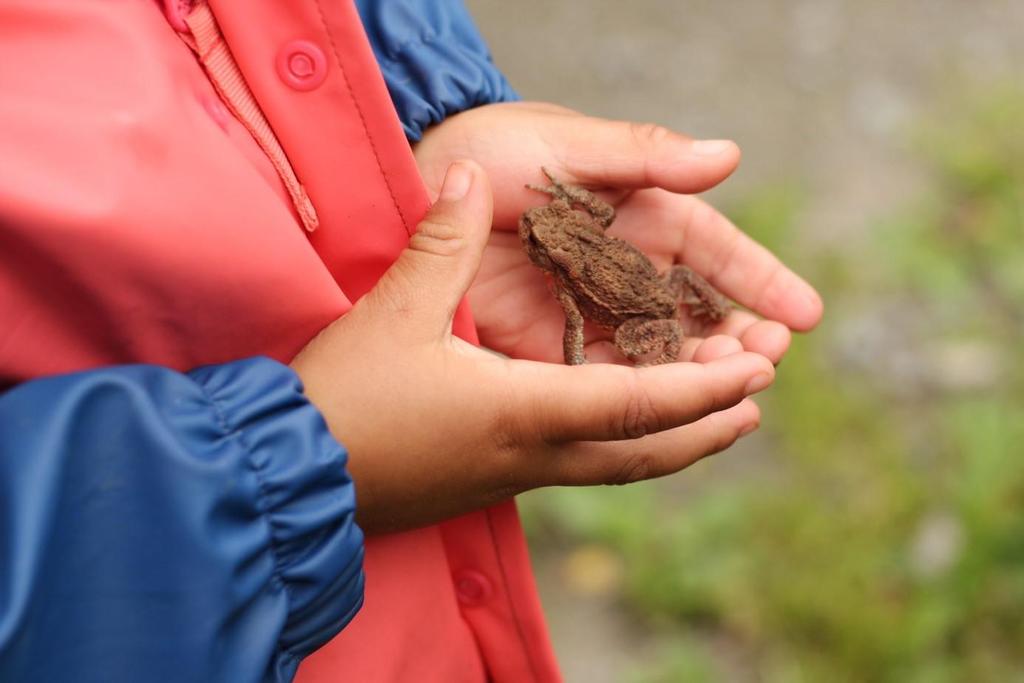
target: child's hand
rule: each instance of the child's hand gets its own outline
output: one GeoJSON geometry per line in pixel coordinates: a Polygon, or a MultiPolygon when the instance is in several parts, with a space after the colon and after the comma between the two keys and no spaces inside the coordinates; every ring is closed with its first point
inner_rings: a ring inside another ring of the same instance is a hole
{"type": "MultiPolygon", "coordinates": [[[[822,314],[821,300],[813,289],[706,203],[686,194],[708,190],[730,175],[740,160],[737,146],[728,141],[699,142],[662,128],[591,118],[550,104],[518,103],[486,106],[454,116],[426,133],[414,152],[429,190],[436,192],[448,164],[455,158],[473,158],[486,169],[495,191],[494,227],[480,272],[469,295],[482,344],[514,357],[558,362],[565,316],[538,273],[530,267],[514,231],[521,211],[549,199],[524,187],[524,183],[546,184],[539,167],[544,166],[563,182],[594,188],[617,207],[617,218],[609,232],[643,249],[660,270],[674,263],[687,264],[727,295],[766,319],[739,310],[711,328],[692,320],[686,327],[694,336],[683,349],[683,359],[701,353],[702,336],[727,335],[740,341],[743,347],[778,363],[790,344],[790,328],[803,331],[816,325],[822,314]]],[[[587,356],[592,360],[614,360],[607,330],[587,326],[587,356]]]]}
{"type": "Polygon", "coordinates": [[[744,397],[768,386],[775,376],[771,363],[758,354],[738,352],[704,363],[681,363],[642,368],[603,364],[574,367],[501,358],[451,336],[452,315],[475,276],[488,239],[492,206],[487,177],[475,163],[462,162],[452,165],[439,198],[401,256],[373,290],[308,345],[292,362],[309,396],[350,454],[350,469],[357,486],[359,521],[369,531],[395,530],[426,524],[498,502],[522,491],[540,486],[622,483],[669,474],[724,448],[759,424],[759,408],[744,397]]]}

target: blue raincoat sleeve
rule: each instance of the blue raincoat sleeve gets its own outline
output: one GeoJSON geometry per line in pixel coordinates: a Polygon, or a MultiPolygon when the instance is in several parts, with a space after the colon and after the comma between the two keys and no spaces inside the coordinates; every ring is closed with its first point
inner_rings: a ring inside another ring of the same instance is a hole
{"type": "Polygon", "coordinates": [[[519,99],[510,84],[493,63],[487,46],[461,0],[356,0],[361,19],[408,138],[414,142],[420,139],[425,129],[451,115],[480,105],[519,99]]]}
{"type": "Polygon", "coordinates": [[[354,490],[345,468],[347,454],[331,436],[319,412],[305,399],[298,378],[289,368],[259,357],[183,373],[153,366],[123,366],[26,382],[0,395],[0,681],[136,682],[141,681],[289,681],[300,659],[338,632],[354,615],[363,601],[362,533],[354,521],[354,490]]]}

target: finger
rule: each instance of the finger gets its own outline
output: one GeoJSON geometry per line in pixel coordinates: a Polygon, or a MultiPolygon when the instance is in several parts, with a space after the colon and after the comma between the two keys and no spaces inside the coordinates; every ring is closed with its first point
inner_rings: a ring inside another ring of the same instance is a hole
{"type": "Polygon", "coordinates": [[[762,355],[775,365],[779,363],[789,348],[792,338],[792,334],[789,329],[780,323],[773,321],[762,320],[757,322],[746,329],[738,339],[745,350],[762,355]]]}
{"type": "Polygon", "coordinates": [[[370,300],[396,317],[401,316],[403,328],[441,335],[449,329],[455,310],[467,291],[479,267],[491,224],[492,198],[486,174],[474,161],[457,161],[450,166],[438,199],[421,222],[406,248],[371,293],[370,300]]]}
{"type": "Polygon", "coordinates": [[[751,399],[745,399],[735,406],[709,415],[694,423],[631,441],[601,442],[578,442],[566,445],[550,461],[551,471],[547,477],[559,485],[625,484],[675,473],[703,458],[727,449],[743,436],[755,430],[760,424],[760,409],[751,399]]]}
{"type": "Polygon", "coordinates": [[[702,328],[695,334],[721,336],[738,340],[744,350],[759,354],[769,359],[773,364],[777,364],[788,350],[792,337],[790,330],[784,324],[770,320],[764,320],[745,311],[733,311],[725,320],[702,328]]]}
{"type": "Polygon", "coordinates": [[[745,348],[738,338],[726,335],[716,335],[705,339],[693,338],[697,342],[691,357],[693,362],[706,363],[733,354],[742,352],[745,348]]]}
{"type": "MultiPolygon", "coordinates": [[[[683,362],[693,362],[704,363],[724,356],[743,351],[743,345],[737,338],[726,335],[717,335],[708,339],[697,337],[688,337],[683,340],[677,360],[683,362]]],[[[613,342],[605,338],[596,338],[585,345],[585,357],[589,363],[607,363],[630,366],[636,365],[623,355],[615,346],[613,342]]]]}
{"type": "Polygon", "coordinates": [[[740,150],[734,142],[727,140],[696,140],[659,125],[607,120],[589,117],[566,117],[557,124],[561,129],[556,158],[562,170],[573,176],[566,181],[599,187],[632,188],[660,187],[673,192],[690,194],[710,189],[728,177],[739,164],[740,150]]]}
{"type": "Polygon", "coordinates": [[[673,363],[651,367],[631,368],[614,365],[589,365],[570,367],[521,362],[514,365],[523,375],[512,380],[518,395],[512,395],[522,409],[515,412],[526,419],[521,426],[525,433],[550,442],[577,440],[612,440],[633,439],[692,422],[712,413],[734,405],[747,396],[767,388],[774,379],[774,368],[768,360],[757,354],[739,353],[705,363],[673,363]]]}
{"type": "Polygon", "coordinates": [[[680,197],[680,208],[688,208],[685,226],[685,262],[726,295],[764,317],[776,320],[795,330],[810,330],[820,321],[823,310],[822,299],[812,287],[784,265],[768,250],[743,233],[713,208],[699,199],[691,197],[680,197]]]}

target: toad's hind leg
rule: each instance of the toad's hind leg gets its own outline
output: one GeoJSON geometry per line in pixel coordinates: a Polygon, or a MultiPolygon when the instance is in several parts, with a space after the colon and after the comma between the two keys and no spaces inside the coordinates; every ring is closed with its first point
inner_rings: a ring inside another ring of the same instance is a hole
{"type": "Polygon", "coordinates": [[[732,309],[730,301],[702,277],[686,266],[680,265],[674,265],[665,273],[664,278],[666,284],[680,302],[688,307],[689,313],[693,318],[704,318],[713,322],[718,322],[724,319],[732,309]]]}
{"type": "Polygon", "coordinates": [[[681,349],[683,333],[680,323],[673,319],[630,318],[616,329],[614,338],[616,346],[630,360],[641,365],[650,365],[661,364],[677,360],[681,349]],[[655,358],[649,358],[655,351],[659,353],[655,358]]]}
{"type": "Polygon", "coordinates": [[[585,363],[583,330],[584,320],[575,300],[571,297],[570,293],[561,287],[557,287],[556,295],[564,311],[566,320],[563,341],[563,351],[565,363],[569,365],[581,365],[585,363]]]}
{"type": "Polygon", "coordinates": [[[543,172],[551,182],[550,186],[545,187],[527,184],[527,188],[551,194],[555,199],[561,199],[571,205],[578,205],[588,212],[604,229],[610,226],[615,219],[615,208],[584,188],[568,185],[564,185],[558,181],[554,177],[547,169],[542,167],[543,172]]]}

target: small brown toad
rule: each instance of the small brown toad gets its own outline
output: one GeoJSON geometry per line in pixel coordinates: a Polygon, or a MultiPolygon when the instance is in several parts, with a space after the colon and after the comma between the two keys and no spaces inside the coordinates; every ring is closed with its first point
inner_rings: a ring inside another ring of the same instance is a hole
{"type": "Polygon", "coordinates": [[[565,312],[566,322],[563,344],[565,363],[572,365],[584,364],[583,323],[585,319],[614,331],[614,344],[631,361],[646,364],[658,364],[677,360],[684,334],[678,316],[678,306],[685,303],[691,316],[716,321],[723,319],[731,309],[728,300],[701,277],[685,266],[675,265],[660,275],[649,259],[633,245],[604,233],[615,219],[615,209],[586,189],[560,184],[546,169],[541,169],[552,184],[546,187],[527,185],[530,189],[548,193],[554,198],[545,206],[528,209],[520,218],[518,232],[526,252],[533,263],[553,276],[554,292],[565,312]]]}

